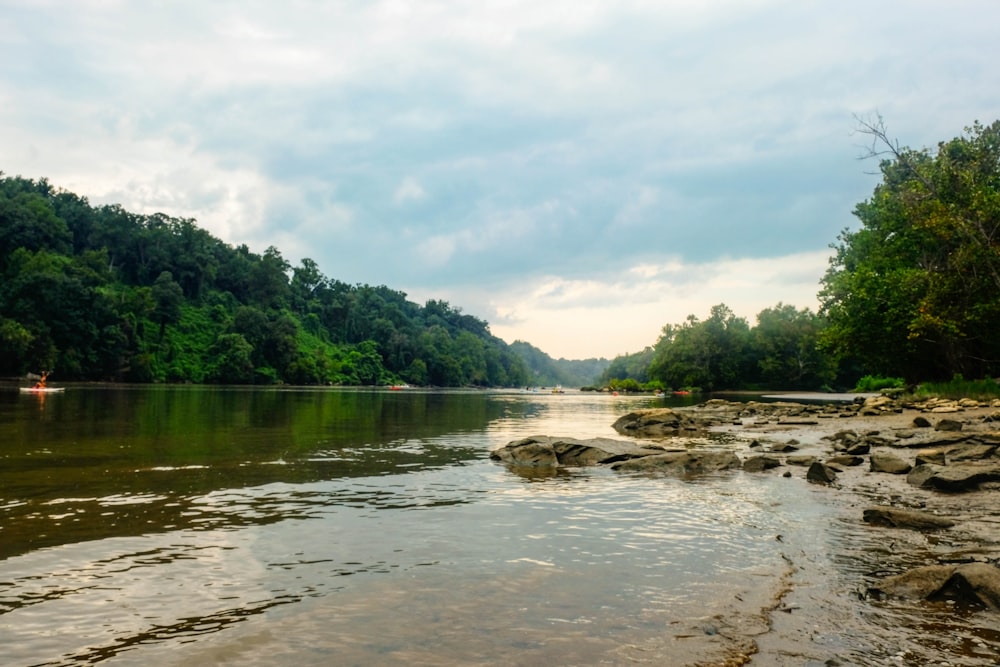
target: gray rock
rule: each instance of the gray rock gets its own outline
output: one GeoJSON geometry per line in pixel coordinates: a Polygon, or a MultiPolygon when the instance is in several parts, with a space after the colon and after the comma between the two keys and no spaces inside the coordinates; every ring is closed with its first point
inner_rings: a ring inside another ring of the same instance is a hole
{"type": "Polygon", "coordinates": [[[955,526],[953,521],[924,512],[881,506],[877,506],[863,510],[863,517],[864,521],[873,525],[897,528],[905,528],[917,530],[939,530],[955,526]]]}
{"type": "Polygon", "coordinates": [[[861,456],[844,455],[836,456],[830,458],[826,460],[827,465],[850,467],[861,465],[864,461],[864,460],[861,456]]]}
{"type": "Polygon", "coordinates": [[[974,490],[984,483],[1000,481],[1000,465],[992,464],[965,464],[942,466],[924,464],[914,468],[908,475],[907,480],[911,485],[951,492],[960,492],[974,490]]]}
{"type": "Polygon", "coordinates": [[[870,455],[870,470],[873,472],[879,472],[893,474],[905,474],[909,473],[912,467],[909,463],[890,453],[885,453],[877,452],[870,455]]]}
{"type": "Polygon", "coordinates": [[[685,431],[696,431],[708,425],[697,422],[688,416],[682,415],[669,408],[651,409],[634,411],[621,417],[612,424],[613,428],[620,433],[632,436],[647,437],[669,437],[685,431]]]}
{"type": "Polygon", "coordinates": [[[935,427],[936,431],[954,432],[961,431],[963,427],[963,423],[960,421],[952,419],[941,419],[935,427]]]}
{"type": "Polygon", "coordinates": [[[888,577],[869,589],[870,593],[913,599],[941,600],[946,599],[955,599],[968,603],[980,604],[994,611],[1000,611],[1000,569],[990,564],[976,562],[960,565],[934,565],[916,568],[898,575],[888,577]]]}
{"type": "Polygon", "coordinates": [[[490,458],[510,465],[540,467],[550,467],[560,465],[572,465],[576,466],[606,464],[630,458],[648,456],[652,454],[662,453],[663,449],[642,447],[630,442],[614,440],[609,438],[598,438],[586,440],[545,436],[534,436],[514,441],[490,453],[490,458]]]}
{"type": "Polygon", "coordinates": [[[816,456],[802,454],[800,455],[791,455],[786,457],[785,461],[787,465],[806,466],[810,465],[816,460],[816,456]]]}
{"type": "Polygon", "coordinates": [[[807,472],[806,478],[810,483],[825,484],[832,484],[836,479],[836,472],[828,466],[815,460],[810,466],[807,472]]]}
{"type": "Polygon", "coordinates": [[[683,476],[695,475],[738,468],[741,466],[741,460],[733,452],[718,450],[706,451],[667,452],[620,461],[611,465],[611,469],[623,471],[658,471],[683,476]]]}
{"type": "Polygon", "coordinates": [[[782,466],[781,460],[777,458],[764,455],[749,457],[743,463],[743,470],[749,472],[760,472],[782,466]]]}

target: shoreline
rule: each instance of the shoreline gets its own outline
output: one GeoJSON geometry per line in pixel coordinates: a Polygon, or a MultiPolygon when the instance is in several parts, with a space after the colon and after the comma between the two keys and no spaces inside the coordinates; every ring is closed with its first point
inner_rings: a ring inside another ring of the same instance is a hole
{"type": "MultiPolygon", "coordinates": [[[[790,569],[775,582],[773,603],[760,609],[768,630],[751,635],[736,633],[725,665],[854,664],[844,646],[851,643],[844,635],[860,631],[852,617],[881,613],[881,606],[904,606],[910,611],[932,606],[929,616],[941,616],[940,604],[916,599],[899,602],[890,594],[879,600],[872,591],[893,578],[924,567],[959,562],[1000,564],[1000,482],[985,482],[963,491],[949,492],[915,485],[907,474],[872,471],[871,457],[896,457],[915,469],[921,459],[973,442],[1000,442],[1000,426],[993,426],[1000,415],[1000,404],[947,401],[907,403],[872,394],[845,412],[842,404],[805,404],[807,409],[767,407],[781,404],[746,404],[749,408],[707,404],[675,409],[676,413],[696,415],[711,422],[706,430],[734,438],[734,445],[744,462],[756,456],[775,456],[782,464],[753,474],[774,475],[804,479],[809,475],[806,456],[828,464],[836,471],[832,482],[808,484],[808,492],[830,509],[829,524],[820,530],[827,544],[783,554],[790,569]],[[866,523],[866,509],[888,507],[949,519],[955,526],[938,531],[866,523]],[[845,464],[843,441],[836,435],[851,431],[870,444],[868,452],[845,464]],[[846,577],[830,570],[831,563],[847,559],[849,554],[865,565],[846,577]],[[738,413],[730,419],[705,414],[720,411],[738,413]],[[834,630],[839,625],[850,627],[850,631],[834,630]],[[920,417],[929,425],[914,425],[920,417]],[[750,651],[745,650],[748,639],[754,645],[750,651]],[[841,464],[828,463],[839,456],[841,464]]],[[[895,663],[980,664],[981,657],[971,648],[968,656],[945,652],[895,663]]],[[[996,447],[987,448],[976,464],[986,467],[1000,464],[996,447]]],[[[919,628],[899,631],[914,643],[936,641],[919,628]]],[[[996,607],[980,611],[988,625],[998,623],[996,607]]],[[[979,601],[966,599],[948,602],[955,608],[980,607],[979,601]]],[[[795,401],[790,395],[781,395],[782,401],[795,401]]]]}

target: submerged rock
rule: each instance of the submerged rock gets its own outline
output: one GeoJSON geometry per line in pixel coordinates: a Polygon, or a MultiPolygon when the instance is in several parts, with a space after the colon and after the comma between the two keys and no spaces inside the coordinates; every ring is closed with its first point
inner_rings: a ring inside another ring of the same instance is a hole
{"type": "Polygon", "coordinates": [[[870,593],[904,598],[933,600],[952,599],[967,603],[980,604],[994,611],[1000,611],[1000,569],[990,564],[977,562],[960,565],[934,565],[919,567],[901,574],[888,577],[869,589],[870,593]]]}
{"type": "Polygon", "coordinates": [[[951,520],[924,512],[881,506],[877,506],[863,510],[863,520],[867,523],[879,526],[898,528],[905,528],[917,530],[937,530],[949,528],[955,525],[951,520]]]}

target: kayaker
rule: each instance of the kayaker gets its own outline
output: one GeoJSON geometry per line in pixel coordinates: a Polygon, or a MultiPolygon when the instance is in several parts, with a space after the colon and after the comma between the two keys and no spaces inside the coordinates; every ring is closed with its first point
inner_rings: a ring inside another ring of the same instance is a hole
{"type": "Polygon", "coordinates": [[[46,382],[49,372],[47,371],[43,372],[40,378],[33,387],[36,389],[44,389],[46,386],[46,382]]]}

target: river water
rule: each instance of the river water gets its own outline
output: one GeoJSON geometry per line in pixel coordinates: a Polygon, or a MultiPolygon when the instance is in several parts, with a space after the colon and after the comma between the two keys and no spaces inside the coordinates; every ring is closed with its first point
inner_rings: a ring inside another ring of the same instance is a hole
{"type": "MultiPolygon", "coordinates": [[[[678,665],[717,661],[734,650],[733,637],[762,637],[772,624],[768,612],[804,567],[836,577],[857,565],[838,565],[837,531],[826,530],[840,510],[802,480],[734,472],[686,480],[585,468],[521,474],[488,460],[489,451],[514,439],[537,434],[618,437],[609,425],[630,409],[664,404],[659,399],[578,393],[381,391],[167,387],[70,386],[65,393],[40,397],[0,391],[0,663],[7,665],[678,665]]],[[[855,600],[833,608],[834,624],[802,643],[827,642],[844,665],[868,650],[882,653],[869,664],[901,664],[891,645],[844,639],[866,603],[855,600]]],[[[761,664],[823,664],[794,649],[796,625],[771,653],[794,656],[784,663],[757,656],[761,664]]],[[[846,596],[824,587],[810,613],[846,596]]],[[[694,447],[746,447],[722,438],[691,442],[694,447]]]]}

